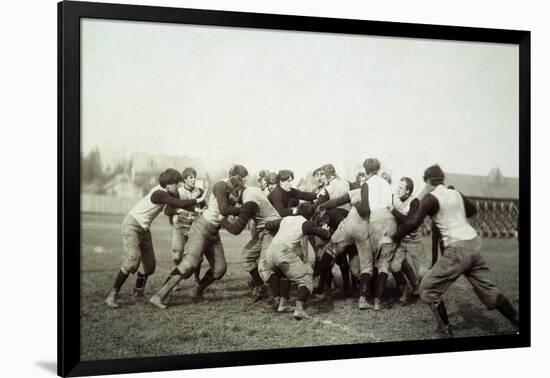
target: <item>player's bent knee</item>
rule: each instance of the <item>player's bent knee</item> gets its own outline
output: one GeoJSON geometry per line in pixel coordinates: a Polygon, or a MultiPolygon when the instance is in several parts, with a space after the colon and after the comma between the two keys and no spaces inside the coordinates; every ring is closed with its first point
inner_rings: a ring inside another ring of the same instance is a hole
{"type": "Polygon", "coordinates": [[[177,269],[185,279],[191,276],[194,272],[198,266],[198,263],[184,257],[180,263],[179,265],[178,263],[177,269]]]}
{"type": "Polygon", "coordinates": [[[222,278],[226,272],[227,268],[227,266],[224,262],[223,264],[217,264],[213,270],[213,275],[216,280],[218,280],[222,278]]]}
{"type": "Polygon", "coordinates": [[[125,263],[121,268],[121,269],[123,272],[127,272],[129,274],[134,274],[138,271],[139,265],[139,261],[135,261],[137,262],[127,263],[125,263]]]}
{"type": "Polygon", "coordinates": [[[381,273],[389,274],[389,265],[387,264],[383,264],[385,265],[380,265],[378,268],[378,272],[381,273]]]}
{"type": "Polygon", "coordinates": [[[393,273],[397,273],[401,271],[402,265],[400,262],[392,262],[390,268],[393,273]]]}
{"type": "Polygon", "coordinates": [[[430,288],[420,286],[419,291],[419,296],[420,300],[424,303],[429,304],[439,303],[441,296],[435,291],[430,289],[430,288]]]}

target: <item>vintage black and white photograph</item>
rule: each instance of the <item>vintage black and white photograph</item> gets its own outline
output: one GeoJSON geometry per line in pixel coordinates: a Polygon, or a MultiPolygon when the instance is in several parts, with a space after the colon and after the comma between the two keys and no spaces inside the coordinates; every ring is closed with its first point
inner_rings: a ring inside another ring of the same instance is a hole
{"type": "Polygon", "coordinates": [[[460,41],[82,18],[80,25],[80,186],[80,357],[82,361],[208,353],[517,334],[520,316],[518,224],[519,206],[519,49],[517,44],[460,41]]]}

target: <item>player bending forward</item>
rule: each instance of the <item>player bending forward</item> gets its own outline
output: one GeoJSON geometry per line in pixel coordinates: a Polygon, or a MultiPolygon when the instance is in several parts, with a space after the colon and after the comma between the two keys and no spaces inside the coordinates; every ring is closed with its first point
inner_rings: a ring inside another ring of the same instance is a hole
{"type": "Polygon", "coordinates": [[[270,202],[264,192],[259,187],[247,187],[242,194],[243,208],[246,210],[239,213],[239,217],[233,221],[225,219],[221,222],[222,227],[231,233],[237,235],[241,233],[248,223],[251,217],[254,221],[256,234],[245,246],[242,253],[243,257],[243,265],[245,269],[251,276],[249,283],[253,290],[254,302],[267,297],[267,291],[259,273],[259,262],[260,266],[264,260],[265,252],[272,239],[272,234],[265,229],[266,222],[276,220],[281,218],[279,214],[270,202]],[[253,207],[250,203],[257,204],[253,207]]]}
{"type": "Polygon", "coordinates": [[[125,254],[125,258],[115,280],[113,287],[105,301],[109,308],[118,308],[117,295],[130,273],[136,273],[141,263],[144,271],[138,273],[133,292],[134,296],[142,296],[148,276],[154,273],[156,265],[156,261],[154,252],[150,227],[154,219],[162,212],[163,208],[167,205],[180,209],[193,210],[197,205],[201,206],[205,203],[203,198],[184,200],[178,199],[178,188],[182,180],[180,173],[173,169],[168,169],[159,176],[159,184],[155,187],[139,202],[133,207],[123,220],[122,227],[122,238],[125,254]]]}
{"type": "Polygon", "coordinates": [[[425,275],[420,285],[420,299],[429,305],[435,316],[438,324],[437,332],[449,336],[453,336],[446,309],[442,297],[454,281],[464,274],[474,288],[475,293],[488,309],[496,309],[503,315],[515,326],[519,325],[518,314],[507,298],[498,290],[488,277],[489,270],[481,254],[481,241],[473,227],[468,223],[467,218],[476,214],[476,207],[459,192],[444,186],[444,173],[438,165],[428,167],[424,174],[427,194],[422,199],[419,210],[412,219],[406,221],[392,237],[395,242],[399,242],[403,237],[419,227],[426,216],[430,216],[439,229],[444,243],[445,253],[425,275]]]}
{"type": "Polygon", "coordinates": [[[326,223],[321,226],[323,220],[318,215],[314,216],[314,206],[308,202],[302,202],[297,208],[297,215],[289,216],[279,220],[267,222],[266,227],[270,230],[278,230],[266,252],[266,266],[261,271],[262,278],[269,283],[279,313],[287,309],[286,303],[288,299],[288,285],[281,291],[281,278],[286,277],[289,281],[297,284],[298,288],[296,306],[293,316],[298,320],[308,316],[304,309],[304,303],[309,296],[313,288],[311,267],[303,262],[296,254],[296,247],[305,235],[315,235],[326,241],[331,236],[326,223]]]}

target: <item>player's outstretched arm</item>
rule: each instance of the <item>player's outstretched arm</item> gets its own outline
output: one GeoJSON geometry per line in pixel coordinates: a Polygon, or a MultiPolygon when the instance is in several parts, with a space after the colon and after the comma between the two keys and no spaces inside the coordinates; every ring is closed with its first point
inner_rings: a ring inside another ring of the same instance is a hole
{"type": "Polygon", "coordinates": [[[232,234],[236,235],[240,234],[247,224],[250,219],[254,217],[259,210],[259,206],[254,202],[250,201],[244,203],[240,209],[239,214],[236,220],[232,221],[227,220],[226,218],[222,219],[221,224],[222,227],[232,234]]]}
{"type": "Polygon", "coordinates": [[[417,229],[423,222],[426,216],[431,216],[436,214],[439,209],[439,204],[436,198],[430,194],[425,195],[420,204],[419,210],[416,212],[403,223],[399,227],[398,231],[392,236],[393,242],[398,242],[405,236],[411,232],[417,229]]]}
{"type": "Polygon", "coordinates": [[[308,201],[311,202],[317,199],[317,194],[310,192],[303,192],[296,189],[292,187],[289,193],[291,197],[300,200],[308,201]]]}
{"type": "Polygon", "coordinates": [[[419,210],[420,205],[420,201],[416,198],[411,201],[408,214],[406,215],[400,212],[394,208],[392,211],[392,215],[396,218],[397,222],[400,224],[404,223],[408,219],[413,217],[415,213],[419,210]]]}
{"type": "Polygon", "coordinates": [[[350,197],[348,193],[345,194],[339,197],[332,199],[320,204],[320,208],[321,207],[327,210],[334,208],[347,203],[350,203],[351,201],[350,197]]]}
{"type": "Polygon", "coordinates": [[[164,204],[173,207],[177,208],[181,208],[192,211],[193,209],[199,202],[195,199],[183,200],[174,197],[167,192],[160,190],[156,190],[151,196],[151,202],[157,205],[164,204]]]}

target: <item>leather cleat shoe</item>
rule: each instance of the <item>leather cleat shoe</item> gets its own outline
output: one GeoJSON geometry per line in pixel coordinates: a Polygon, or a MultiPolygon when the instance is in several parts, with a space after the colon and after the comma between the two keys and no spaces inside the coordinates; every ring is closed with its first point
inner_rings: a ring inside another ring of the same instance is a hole
{"type": "Polygon", "coordinates": [[[134,288],[133,288],[132,292],[132,296],[134,300],[138,300],[140,298],[144,297],[144,289],[134,288]]]}
{"type": "Polygon", "coordinates": [[[372,307],[372,305],[367,301],[366,297],[362,296],[359,299],[359,304],[358,306],[360,310],[364,310],[371,309],[372,307]]]}
{"type": "Polygon", "coordinates": [[[155,295],[154,295],[150,298],[149,303],[160,309],[167,309],[168,306],[164,304],[159,296],[155,295]]]}
{"type": "Polygon", "coordinates": [[[376,311],[380,311],[382,307],[381,306],[381,300],[379,298],[375,298],[374,301],[374,310],[376,311]]]}
{"type": "Polygon", "coordinates": [[[200,302],[200,301],[204,300],[203,294],[199,292],[197,287],[194,287],[190,289],[189,294],[190,297],[194,303],[200,302]]]}
{"type": "Polygon", "coordinates": [[[253,300],[252,302],[255,303],[267,298],[267,294],[264,286],[257,286],[253,288],[253,294],[252,292],[253,300]]]}
{"type": "Polygon", "coordinates": [[[277,309],[277,312],[281,313],[285,312],[289,310],[289,305],[288,307],[286,299],[281,299],[279,302],[277,309]]]}
{"type": "Polygon", "coordinates": [[[439,336],[443,337],[447,337],[451,338],[454,337],[454,333],[450,324],[446,326],[442,325],[441,325],[437,327],[436,332],[439,336]]]}
{"type": "Polygon", "coordinates": [[[309,316],[308,315],[303,309],[295,309],[293,316],[296,320],[300,320],[309,316]]]}
{"type": "Polygon", "coordinates": [[[113,291],[110,292],[108,296],[105,300],[105,304],[110,308],[114,309],[119,308],[119,306],[117,302],[117,292],[113,290],[113,291]]]}

